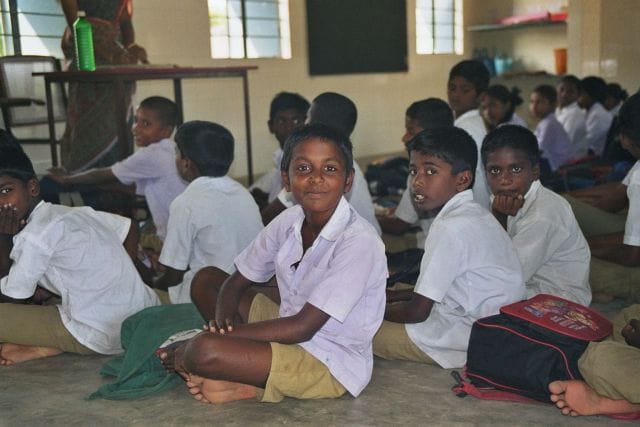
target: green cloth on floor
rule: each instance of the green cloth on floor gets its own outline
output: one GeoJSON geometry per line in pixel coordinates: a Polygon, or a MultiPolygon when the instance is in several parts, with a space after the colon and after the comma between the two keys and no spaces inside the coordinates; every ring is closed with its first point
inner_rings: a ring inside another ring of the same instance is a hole
{"type": "Polygon", "coordinates": [[[166,372],[155,353],[159,346],[169,337],[177,332],[202,327],[204,321],[194,304],[178,304],[151,307],[143,310],[128,318],[123,322],[121,330],[121,340],[125,353],[106,363],[100,373],[105,376],[116,377],[116,381],[102,386],[95,392],[88,397],[89,400],[99,398],[118,400],[134,399],[160,393],[184,382],[177,374],[166,372]]]}

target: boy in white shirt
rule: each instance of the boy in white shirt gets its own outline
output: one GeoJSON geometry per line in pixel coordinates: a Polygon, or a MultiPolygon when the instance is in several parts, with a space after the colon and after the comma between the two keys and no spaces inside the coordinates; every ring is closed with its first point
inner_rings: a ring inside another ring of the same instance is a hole
{"type": "Polygon", "coordinates": [[[175,163],[175,145],[170,138],[178,120],[178,106],[172,101],[158,95],[143,100],[137,108],[132,129],[134,141],[138,149],[132,155],[110,167],[95,169],[71,175],[67,175],[57,170],[52,171],[47,177],[64,186],[85,185],[106,185],[133,186],[135,194],[145,196],[156,229],[156,233],[162,242],[165,238],[171,202],[186,188],[187,184],[178,174],[175,163]]]}
{"type": "MultiPolygon", "coordinates": [[[[451,68],[447,85],[447,93],[449,104],[454,112],[455,118],[454,126],[458,127],[466,131],[473,139],[477,146],[478,158],[483,139],[487,132],[483,119],[480,113],[479,108],[483,95],[489,87],[490,77],[488,70],[481,62],[473,60],[463,60],[451,68]]],[[[489,191],[484,174],[484,170],[479,163],[475,172],[475,183],[472,189],[475,201],[486,209],[490,209],[489,191]]]]}
{"type": "Polygon", "coordinates": [[[0,365],[7,365],[69,352],[84,354],[115,354],[122,351],[120,344],[120,326],[124,319],[144,308],[159,304],[158,296],[144,284],[137,272],[130,256],[135,256],[137,237],[130,219],[84,207],[73,208],[47,203],[39,200],[39,184],[30,161],[19,146],[0,143],[0,298],[3,302],[0,306],[0,365]],[[27,299],[39,304],[53,295],[61,297],[59,305],[23,305],[27,299]]]}
{"type": "Polygon", "coordinates": [[[473,322],[482,317],[498,313],[499,307],[524,298],[524,286],[520,264],[511,240],[491,213],[476,203],[469,188],[473,185],[477,159],[477,148],[472,138],[463,130],[454,127],[426,130],[420,133],[409,143],[412,200],[417,211],[430,213],[435,216],[425,243],[425,251],[420,268],[420,275],[414,290],[388,291],[385,321],[374,338],[374,354],[387,359],[411,360],[426,363],[434,363],[446,368],[456,368],[465,365],[468,342],[473,322]]]}
{"type": "Polygon", "coordinates": [[[351,142],[344,135],[324,124],[307,125],[293,134],[285,143],[281,175],[286,188],[294,194],[299,203],[276,217],[235,260],[237,271],[219,287],[202,281],[199,285],[218,288],[211,297],[195,301],[204,319],[209,322],[209,329],[174,350],[160,350],[160,357],[168,371],[175,370],[186,378],[191,394],[200,401],[216,403],[256,397],[267,402],[279,402],[286,396],[302,399],[336,398],[348,392],[356,398],[369,382],[373,369],[372,338],[383,318],[386,268],[383,244],[373,227],[357,213],[345,198],[353,179],[351,142]],[[251,289],[251,284],[268,281],[275,273],[282,301],[279,306],[251,289]]]}
{"type": "Polygon", "coordinates": [[[591,290],[589,284],[590,251],[569,204],[560,196],[542,186],[539,180],[540,170],[539,163],[540,157],[536,137],[526,128],[507,124],[489,133],[483,143],[481,154],[488,182],[492,192],[492,212],[512,239],[522,266],[527,298],[543,293],[556,295],[586,306],[591,303],[591,290]]]}
{"type": "Polygon", "coordinates": [[[236,255],[248,245],[262,228],[258,207],[247,189],[226,175],[234,158],[234,138],[227,129],[217,124],[201,121],[191,121],[180,126],[175,134],[176,147],[175,160],[179,174],[189,184],[186,190],[171,203],[167,236],[159,260],[166,268],[165,273],[154,283],[154,287],[168,291],[171,303],[191,303],[191,282],[194,275],[205,266],[217,268],[222,274],[231,274],[234,270],[233,261],[236,255]]]}
{"type": "Polygon", "coordinates": [[[601,156],[604,150],[608,131],[611,126],[613,120],[613,116],[610,112],[606,110],[602,104],[606,97],[606,82],[599,77],[590,76],[580,80],[579,93],[577,101],[578,105],[586,111],[586,138],[588,150],[597,156],[601,156]]]}
{"type": "Polygon", "coordinates": [[[558,102],[555,114],[557,119],[562,125],[570,139],[571,143],[570,158],[577,159],[587,155],[588,147],[586,139],[586,114],[580,107],[577,102],[580,81],[575,75],[564,75],[556,86],[558,102]]]}
{"type": "Polygon", "coordinates": [[[278,142],[279,148],[273,153],[274,168],[265,174],[252,185],[248,188],[258,204],[260,209],[264,208],[267,204],[272,202],[283,188],[282,180],[280,174],[280,165],[282,158],[282,148],[286,140],[294,131],[299,129],[304,125],[309,107],[309,102],[299,94],[287,92],[280,92],[271,100],[268,124],[270,133],[274,135],[278,142]]]}
{"type": "MultiPolygon", "coordinates": [[[[349,137],[355,128],[357,117],[357,110],[355,105],[350,99],[343,95],[331,92],[326,92],[317,96],[312,102],[308,112],[307,124],[321,123],[332,127],[349,137]]],[[[374,228],[381,234],[380,226],[376,218],[373,203],[366,180],[358,164],[354,161],[354,181],[350,190],[345,196],[358,213],[371,223],[374,228]]],[[[262,210],[262,217],[265,225],[286,208],[293,206],[296,202],[290,193],[283,189],[275,200],[262,210]]]]}

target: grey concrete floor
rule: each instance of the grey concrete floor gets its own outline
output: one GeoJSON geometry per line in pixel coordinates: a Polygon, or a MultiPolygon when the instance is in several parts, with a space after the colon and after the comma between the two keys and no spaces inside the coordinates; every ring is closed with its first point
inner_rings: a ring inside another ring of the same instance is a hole
{"type": "MultiPolygon", "coordinates": [[[[287,398],[280,404],[269,404],[247,401],[218,405],[208,405],[195,401],[182,386],[157,396],[128,401],[84,400],[88,395],[109,380],[101,378],[97,372],[108,357],[66,355],[0,368],[0,426],[122,426],[173,425],[188,426],[211,425],[353,425],[357,426],[380,425],[416,425],[421,424],[455,426],[497,425],[512,426],[526,425],[549,426],[553,425],[582,426],[631,425],[635,423],[609,419],[604,417],[565,418],[553,405],[532,405],[501,402],[480,401],[471,397],[461,398],[454,396],[450,390],[454,383],[449,370],[408,362],[393,362],[376,359],[372,382],[357,399],[347,396],[334,400],[301,401],[287,398]]],[[[596,307],[611,317],[625,304],[618,300],[605,306],[596,307]]]]}

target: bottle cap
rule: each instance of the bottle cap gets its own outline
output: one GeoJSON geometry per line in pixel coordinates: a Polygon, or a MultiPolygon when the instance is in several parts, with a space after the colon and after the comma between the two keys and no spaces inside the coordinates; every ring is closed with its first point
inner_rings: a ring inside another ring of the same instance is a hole
{"type": "Polygon", "coordinates": [[[85,17],[86,15],[85,11],[81,10],[78,10],[77,13],[77,17],[85,17]]]}

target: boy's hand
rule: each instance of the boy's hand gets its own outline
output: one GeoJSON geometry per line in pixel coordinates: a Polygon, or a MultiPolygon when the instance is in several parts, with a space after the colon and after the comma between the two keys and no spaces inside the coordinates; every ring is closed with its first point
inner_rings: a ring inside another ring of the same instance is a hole
{"type": "Polygon", "coordinates": [[[492,205],[492,211],[511,216],[515,216],[522,207],[525,201],[523,196],[519,194],[516,196],[503,194],[495,195],[492,205]]]}
{"type": "Polygon", "coordinates": [[[17,234],[26,224],[25,219],[19,220],[17,210],[14,206],[10,205],[0,206],[0,234],[13,235],[17,234]]]}
{"type": "Polygon", "coordinates": [[[209,328],[210,332],[218,333],[223,335],[227,333],[231,333],[234,329],[233,325],[234,321],[235,313],[224,313],[224,310],[218,310],[215,320],[211,320],[209,323],[209,328]]]}
{"type": "Polygon", "coordinates": [[[625,326],[622,330],[621,333],[627,343],[631,346],[638,348],[640,348],[640,320],[635,319],[631,319],[625,326]]]}

